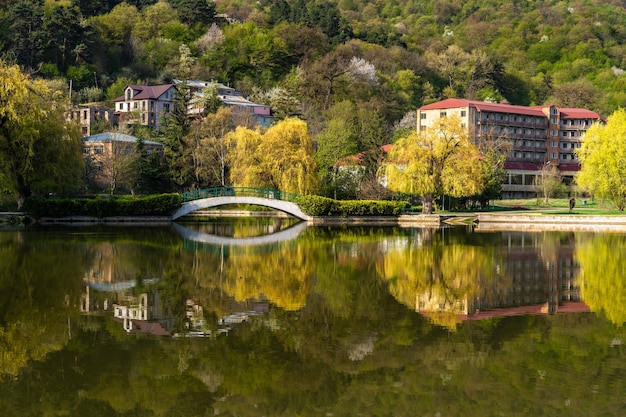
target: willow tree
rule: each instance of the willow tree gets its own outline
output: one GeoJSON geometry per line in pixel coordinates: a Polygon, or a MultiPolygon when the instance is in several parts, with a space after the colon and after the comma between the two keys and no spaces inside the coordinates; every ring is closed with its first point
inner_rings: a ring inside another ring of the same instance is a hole
{"type": "Polygon", "coordinates": [[[316,166],[313,150],[313,142],[311,137],[308,133],[306,123],[296,118],[287,118],[270,127],[264,134],[239,126],[234,132],[230,132],[226,138],[229,143],[229,160],[231,167],[231,182],[235,185],[270,188],[302,194],[310,194],[317,190],[316,166]]]}
{"type": "Polygon", "coordinates": [[[389,188],[395,191],[423,196],[423,214],[433,214],[433,198],[447,194],[453,197],[464,197],[480,194],[484,188],[481,157],[479,151],[470,141],[467,130],[463,127],[459,118],[455,116],[441,118],[440,122],[421,132],[412,133],[407,137],[401,138],[390,150],[386,159],[378,173],[385,178],[389,188]]]}
{"type": "Polygon", "coordinates": [[[68,124],[65,119],[65,108],[62,93],[52,88],[44,81],[31,79],[16,66],[10,66],[0,61],[0,78],[2,82],[0,86],[0,190],[15,196],[18,208],[22,206],[25,199],[32,194],[63,193],[74,190],[80,185],[83,163],[79,126],[68,124]]]}
{"type": "Polygon", "coordinates": [[[620,109],[612,114],[605,125],[596,124],[586,131],[581,147],[576,151],[582,167],[576,179],[578,185],[592,194],[600,198],[607,198],[613,201],[622,212],[626,206],[626,163],[626,110],[620,109]]]}

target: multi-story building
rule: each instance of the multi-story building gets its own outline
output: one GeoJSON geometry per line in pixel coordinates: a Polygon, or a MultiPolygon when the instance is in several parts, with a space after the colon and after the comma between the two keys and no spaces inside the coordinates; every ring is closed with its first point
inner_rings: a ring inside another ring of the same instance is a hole
{"type": "MultiPolygon", "coordinates": [[[[119,174],[120,166],[120,162],[125,158],[129,158],[135,155],[138,138],[117,132],[105,132],[98,134],[83,138],[83,155],[85,159],[89,161],[94,171],[86,173],[90,180],[101,187],[106,187],[110,185],[112,180],[119,174]]],[[[164,150],[164,146],[160,143],[147,140],[143,142],[143,147],[148,155],[155,153],[162,157],[164,150]]]]}
{"type": "Polygon", "coordinates": [[[559,108],[555,106],[541,106],[529,107],[505,104],[491,103],[460,99],[447,99],[442,101],[423,106],[417,112],[418,129],[423,130],[433,125],[442,117],[454,115],[459,117],[463,126],[468,129],[469,136],[473,143],[479,145],[489,141],[505,139],[509,145],[505,167],[508,172],[508,178],[503,187],[503,198],[516,198],[535,197],[537,177],[546,165],[556,166],[560,172],[564,183],[571,184],[576,173],[580,167],[574,150],[580,147],[583,135],[593,123],[605,121],[598,113],[589,110],[576,108],[559,108]]]}
{"type": "MultiPolygon", "coordinates": [[[[267,127],[275,120],[271,113],[271,107],[266,105],[255,103],[244,97],[242,93],[231,87],[216,82],[196,81],[184,81],[192,94],[192,98],[188,111],[190,115],[202,115],[204,111],[204,93],[206,88],[215,88],[218,98],[221,99],[225,107],[232,109],[234,121],[238,125],[246,125],[250,126],[259,125],[267,127]]],[[[174,83],[179,84],[184,82],[179,80],[174,80],[174,83]]]]}
{"type": "Polygon", "coordinates": [[[109,126],[101,126],[103,127],[108,127],[115,126],[117,123],[113,109],[97,105],[83,104],[84,105],[79,105],[72,108],[69,113],[68,118],[71,121],[77,122],[80,126],[83,137],[90,136],[92,133],[92,128],[96,123],[103,122],[109,126]]]}
{"type": "Polygon", "coordinates": [[[127,85],[124,90],[124,95],[115,99],[115,112],[119,117],[119,124],[138,124],[147,126],[151,128],[157,128],[161,126],[164,118],[168,116],[173,109],[174,105],[175,95],[177,90],[175,84],[167,84],[154,86],[127,85]]]}

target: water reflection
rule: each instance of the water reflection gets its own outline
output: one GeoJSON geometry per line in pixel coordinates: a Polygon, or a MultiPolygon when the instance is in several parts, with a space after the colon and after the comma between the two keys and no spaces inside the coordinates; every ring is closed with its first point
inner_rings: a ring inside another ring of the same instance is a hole
{"type": "Polygon", "coordinates": [[[464,228],[429,229],[314,227],[303,229],[295,239],[256,246],[190,245],[175,229],[50,229],[0,233],[0,394],[0,408],[5,416],[46,415],[167,416],[180,415],[425,415],[460,415],[466,413],[492,415],[495,409],[506,415],[619,415],[623,411],[625,318],[626,270],[621,254],[626,248],[625,236],[607,234],[498,232],[480,234],[464,228]]]}

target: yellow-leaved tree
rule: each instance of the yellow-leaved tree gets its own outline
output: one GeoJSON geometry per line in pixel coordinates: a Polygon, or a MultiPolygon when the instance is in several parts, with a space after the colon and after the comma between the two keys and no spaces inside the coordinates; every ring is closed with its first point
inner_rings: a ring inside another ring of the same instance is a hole
{"type": "Polygon", "coordinates": [[[80,133],[77,125],[66,122],[65,115],[65,99],[63,93],[44,80],[33,79],[22,72],[19,67],[6,64],[0,60],[0,134],[0,191],[14,197],[19,210],[22,206],[24,200],[32,194],[65,193],[78,189],[81,181],[83,163],[80,133]]]}
{"type": "Polygon", "coordinates": [[[577,153],[581,165],[581,169],[576,179],[578,185],[597,197],[611,199],[621,211],[626,207],[626,166],[626,110],[620,109],[609,116],[606,124],[594,124],[585,134],[583,142],[577,153]]]}
{"type": "Polygon", "coordinates": [[[308,132],[306,123],[296,118],[287,118],[270,127],[264,134],[243,127],[239,127],[227,135],[230,146],[229,160],[231,167],[230,175],[232,184],[240,186],[261,187],[302,194],[311,194],[317,190],[316,166],[313,149],[313,141],[308,132]]]}
{"type": "Polygon", "coordinates": [[[399,192],[422,195],[423,201],[423,213],[430,215],[433,211],[433,198],[444,194],[456,197],[470,196],[480,194],[485,187],[481,170],[481,159],[479,151],[470,141],[467,130],[463,127],[459,118],[455,116],[441,117],[440,123],[432,126],[422,132],[412,133],[407,137],[400,139],[390,150],[385,161],[381,167],[379,174],[385,177],[389,188],[399,192]]]}

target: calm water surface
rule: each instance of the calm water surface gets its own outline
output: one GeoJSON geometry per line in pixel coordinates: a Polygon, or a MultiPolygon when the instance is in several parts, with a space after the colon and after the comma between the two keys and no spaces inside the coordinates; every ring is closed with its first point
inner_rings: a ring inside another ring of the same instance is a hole
{"type": "Polygon", "coordinates": [[[335,416],[625,416],[626,408],[626,234],[478,232],[470,228],[308,227],[287,221],[250,219],[236,222],[220,221],[161,227],[65,227],[0,230],[0,416],[335,416]]]}

